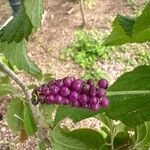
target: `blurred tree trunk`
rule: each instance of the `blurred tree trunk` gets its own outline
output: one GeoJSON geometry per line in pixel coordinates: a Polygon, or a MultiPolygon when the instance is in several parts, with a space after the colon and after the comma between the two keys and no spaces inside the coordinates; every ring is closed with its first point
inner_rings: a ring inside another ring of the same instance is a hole
{"type": "Polygon", "coordinates": [[[84,0],[80,0],[80,7],[82,18],[83,23],[82,21],[82,26],[83,28],[86,24],[85,16],[84,5],[84,0]]]}

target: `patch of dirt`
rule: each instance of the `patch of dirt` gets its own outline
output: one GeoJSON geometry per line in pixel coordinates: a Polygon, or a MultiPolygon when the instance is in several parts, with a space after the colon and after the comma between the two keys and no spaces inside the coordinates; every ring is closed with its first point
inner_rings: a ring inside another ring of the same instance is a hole
{"type": "Polygon", "coordinates": [[[11,14],[11,11],[8,1],[2,0],[0,2],[0,15],[1,13],[0,18],[0,26],[8,19],[11,14]]]}
{"type": "MultiPolygon", "coordinates": [[[[59,55],[62,49],[63,49],[70,43],[74,40],[74,31],[81,28],[82,21],[81,17],[79,4],[75,2],[64,0],[44,0],[45,7],[46,17],[42,26],[36,34],[32,38],[28,45],[29,54],[36,64],[40,67],[43,72],[49,72],[54,74],[57,78],[61,78],[70,75],[74,76],[79,77],[81,76],[82,70],[79,66],[72,61],[64,62],[59,59],[59,55]]],[[[96,28],[101,32],[107,33],[111,28],[111,23],[114,17],[119,13],[128,15],[133,11],[128,6],[125,0],[95,0],[91,8],[85,8],[86,14],[87,25],[86,29],[91,30],[96,28]]],[[[8,143],[12,143],[12,146],[17,150],[37,150],[37,142],[35,138],[31,138],[23,144],[18,143],[18,136],[13,134],[7,127],[6,120],[5,117],[0,127],[0,139],[6,144],[0,144],[0,149],[5,150],[8,143]],[[6,124],[6,126],[2,126],[2,124],[6,124]]],[[[8,10],[8,5],[5,0],[1,0],[0,5],[0,15],[1,13],[0,21],[0,25],[9,17],[10,13],[8,10]]],[[[120,68],[119,73],[126,66],[120,66],[120,64],[112,64],[110,71],[115,70],[116,72],[114,73],[112,78],[116,78],[118,74],[118,68],[120,68]]],[[[24,78],[27,83],[35,82],[33,78],[24,78]]],[[[96,126],[92,119],[85,122],[87,126],[91,126],[91,122],[96,126]]],[[[108,65],[103,63],[102,69],[108,71],[108,65]]],[[[5,110],[7,106],[3,106],[5,110]]],[[[4,100],[2,99],[2,100],[4,104],[4,100]]]]}

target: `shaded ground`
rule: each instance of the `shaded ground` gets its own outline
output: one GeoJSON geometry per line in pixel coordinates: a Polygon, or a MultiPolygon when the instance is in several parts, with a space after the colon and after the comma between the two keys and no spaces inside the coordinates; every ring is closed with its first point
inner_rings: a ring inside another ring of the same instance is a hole
{"type": "MultiPolygon", "coordinates": [[[[80,77],[82,70],[79,66],[72,61],[66,62],[62,62],[59,58],[60,51],[64,48],[71,42],[74,40],[74,31],[79,28],[82,22],[80,12],[79,5],[78,3],[74,3],[70,0],[45,0],[45,7],[46,17],[44,21],[43,25],[40,29],[34,36],[29,43],[29,54],[36,64],[41,68],[43,72],[49,72],[54,74],[57,78],[61,78],[68,75],[72,75],[78,77],[80,77]]],[[[119,13],[128,15],[132,13],[133,9],[127,5],[126,0],[95,0],[91,8],[86,8],[87,29],[90,30],[95,28],[102,32],[107,32],[111,27],[111,22],[114,17],[119,13]]],[[[29,140],[23,144],[18,143],[18,137],[12,134],[10,130],[6,127],[7,125],[5,119],[1,123],[4,125],[0,125],[0,139],[5,143],[11,142],[11,144],[15,149],[20,150],[37,150],[36,142],[34,138],[29,140]]],[[[111,62],[105,63],[100,63],[100,66],[105,70],[112,75],[112,78],[116,78],[121,72],[124,68],[126,66],[122,64],[118,64],[111,62]]],[[[1,0],[0,5],[0,25],[9,17],[10,13],[8,10],[8,5],[5,0],[1,0]]],[[[1,96],[0,98],[0,111],[8,104],[1,96]]],[[[29,83],[34,80],[31,78],[25,78],[26,82],[29,83]]],[[[7,149],[1,147],[5,144],[0,143],[0,149],[7,149]]],[[[90,122],[89,120],[89,126],[93,127],[90,122]]]]}

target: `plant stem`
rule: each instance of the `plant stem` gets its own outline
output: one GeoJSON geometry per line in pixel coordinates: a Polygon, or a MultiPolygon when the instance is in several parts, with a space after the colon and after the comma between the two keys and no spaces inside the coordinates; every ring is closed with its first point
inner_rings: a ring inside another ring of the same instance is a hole
{"type": "Polygon", "coordinates": [[[122,149],[124,147],[129,145],[129,143],[125,144],[115,149],[116,150],[122,149]]]}
{"type": "Polygon", "coordinates": [[[82,0],[80,0],[80,7],[82,18],[83,23],[82,21],[82,26],[83,28],[86,24],[84,10],[84,1],[82,0]]]}
{"type": "Polygon", "coordinates": [[[29,89],[28,88],[20,78],[8,67],[6,66],[8,65],[6,65],[1,62],[0,63],[0,68],[7,74],[20,86],[24,93],[28,101],[29,99],[29,102],[31,98],[31,94],[29,93],[29,89]]]}
{"type": "Polygon", "coordinates": [[[112,124],[112,125],[110,129],[111,129],[111,136],[110,140],[112,140],[110,142],[111,146],[111,150],[114,150],[114,129],[113,122],[111,120],[112,124]]]}
{"type": "Polygon", "coordinates": [[[39,136],[43,141],[46,137],[44,133],[43,130],[43,129],[41,125],[40,118],[39,120],[40,116],[40,115],[37,111],[36,107],[33,106],[31,100],[32,97],[28,87],[27,86],[12,70],[8,67],[4,63],[0,62],[0,68],[15,81],[21,88],[24,93],[26,98],[29,102],[30,107],[34,117],[37,123],[38,127],[38,132],[39,136]]]}
{"type": "Polygon", "coordinates": [[[112,96],[123,95],[143,95],[141,94],[148,95],[146,94],[150,95],[150,90],[136,90],[132,91],[108,91],[107,94],[108,96],[112,96]]]}

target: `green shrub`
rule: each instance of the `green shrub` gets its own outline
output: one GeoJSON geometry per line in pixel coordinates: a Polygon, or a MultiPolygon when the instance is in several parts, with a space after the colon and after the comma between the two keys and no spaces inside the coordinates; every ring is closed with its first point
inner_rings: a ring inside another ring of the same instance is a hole
{"type": "Polygon", "coordinates": [[[70,57],[76,62],[79,63],[80,66],[84,69],[88,69],[92,67],[95,63],[98,58],[103,58],[107,57],[107,54],[108,48],[102,46],[102,42],[103,42],[101,38],[98,37],[101,37],[96,34],[91,34],[85,31],[78,30],[80,31],[75,32],[75,36],[76,36],[75,42],[74,42],[65,49],[62,54],[61,57],[63,60],[69,59],[67,58],[70,57]]]}

